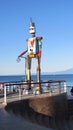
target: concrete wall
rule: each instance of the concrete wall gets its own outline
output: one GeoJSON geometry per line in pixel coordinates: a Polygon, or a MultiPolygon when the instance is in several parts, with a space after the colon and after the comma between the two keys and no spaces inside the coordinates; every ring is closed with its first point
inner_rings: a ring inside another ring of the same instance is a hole
{"type": "Polygon", "coordinates": [[[44,96],[39,98],[31,99],[29,101],[29,106],[35,111],[39,113],[44,114],[44,115],[53,117],[58,118],[66,118],[67,112],[67,102],[66,93],[58,95],[55,96],[45,97],[44,96]]]}

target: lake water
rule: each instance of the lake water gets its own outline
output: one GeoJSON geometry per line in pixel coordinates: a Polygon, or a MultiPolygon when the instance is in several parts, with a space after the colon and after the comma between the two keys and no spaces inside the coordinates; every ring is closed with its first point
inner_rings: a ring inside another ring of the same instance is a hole
{"type": "MultiPolygon", "coordinates": [[[[66,80],[67,86],[73,86],[73,74],[67,74],[63,75],[43,75],[41,76],[41,80],[66,80]]],[[[0,82],[5,82],[16,81],[25,80],[25,76],[23,75],[14,76],[16,75],[12,76],[0,76],[0,82]]],[[[32,80],[36,80],[36,76],[34,75],[32,75],[31,78],[32,80]]]]}

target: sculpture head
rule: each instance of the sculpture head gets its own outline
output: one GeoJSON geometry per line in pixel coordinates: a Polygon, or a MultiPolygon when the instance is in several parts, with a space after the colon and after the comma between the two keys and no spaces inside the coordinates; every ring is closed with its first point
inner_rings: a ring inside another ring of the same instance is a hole
{"type": "Polygon", "coordinates": [[[32,34],[32,37],[35,37],[36,30],[35,27],[35,23],[32,22],[32,19],[30,19],[29,29],[29,33],[32,34]]]}

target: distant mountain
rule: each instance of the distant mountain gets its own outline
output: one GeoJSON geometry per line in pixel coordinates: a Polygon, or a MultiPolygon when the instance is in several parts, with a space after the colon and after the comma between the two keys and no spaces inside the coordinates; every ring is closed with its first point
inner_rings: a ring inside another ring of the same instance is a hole
{"type": "Polygon", "coordinates": [[[68,69],[63,71],[59,71],[48,73],[51,74],[73,74],[73,68],[68,69]]]}

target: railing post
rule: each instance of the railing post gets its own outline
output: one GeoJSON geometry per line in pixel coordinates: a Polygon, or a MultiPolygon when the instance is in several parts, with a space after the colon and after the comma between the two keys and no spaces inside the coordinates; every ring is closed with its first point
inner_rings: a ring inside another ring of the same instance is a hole
{"type": "Polygon", "coordinates": [[[19,100],[21,100],[21,85],[19,88],[19,100]]]}
{"type": "Polygon", "coordinates": [[[66,81],[65,83],[64,81],[64,91],[66,94],[67,90],[66,81]]]}
{"type": "Polygon", "coordinates": [[[7,104],[6,93],[6,84],[4,84],[4,100],[3,105],[6,106],[7,104]]]}
{"type": "Polygon", "coordinates": [[[61,89],[62,85],[61,87],[61,82],[59,82],[59,89],[58,87],[59,91],[59,94],[61,94],[62,90],[61,92],[62,87],[61,89]]]}

